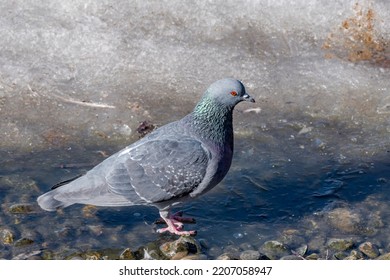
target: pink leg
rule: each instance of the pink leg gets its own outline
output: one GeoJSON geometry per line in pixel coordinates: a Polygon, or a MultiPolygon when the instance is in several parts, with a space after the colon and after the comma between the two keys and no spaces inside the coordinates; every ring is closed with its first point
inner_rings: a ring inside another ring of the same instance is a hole
{"type": "Polygon", "coordinates": [[[166,228],[162,228],[157,230],[158,233],[162,233],[167,231],[174,234],[179,235],[196,235],[196,231],[182,231],[184,221],[189,221],[194,222],[194,219],[183,218],[182,216],[182,212],[179,212],[172,215],[168,213],[170,212],[168,211],[160,211],[160,215],[167,225],[167,227],[166,228]]]}

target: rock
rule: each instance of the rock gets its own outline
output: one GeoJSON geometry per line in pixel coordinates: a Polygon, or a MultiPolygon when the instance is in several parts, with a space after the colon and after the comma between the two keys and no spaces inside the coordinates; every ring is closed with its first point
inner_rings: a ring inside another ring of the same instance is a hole
{"type": "Polygon", "coordinates": [[[300,256],[304,256],[306,254],[308,247],[308,246],[304,244],[304,245],[301,246],[294,250],[294,254],[296,254],[300,256]]]}
{"type": "Polygon", "coordinates": [[[181,259],[184,260],[206,260],[208,259],[207,255],[203,254],[197,254],[193,255],[188,255],[181,259]]]}
{"type": "Polygon", "coordinates": [[[309,240],[308,245],[309,248],[314,251],[323,251],[326,246],[326,237],[318,234],[316,235],[315,235],[309,240]]]}
{"type": "Polygon", "coordinates": [[[22,238],[21,238],[15,241],[14,246],[16,247],[27,246],[33,244],[34,242],[33,240],[29,238],[24,237],[22,238]]]}
{"type": "Polygon", "coordinates": [[[305,257],[306,260],[318,260],[319,259],[319,255],[315,253],[313,253],[305,257]]]}
{"type": "Polygon", "coordinates": [[[241,251],[242,250],[238,247],[233,245],[228,245],[230,246],[226,246],[223,252],[229,255],[231,259],[239,259],[241,251]]]}
{"type": "Polygon", "coordinates": [[[62,238],[67,238],[71,236],[74,232],[70,227],[66,226],[58,230],[55,230],[54,233],[55,233],[57,237],[62,238]]]}
{"type": "Polygon", "coordinates": [[[39,188],[36,182],[30,178],[28,177],[24,177],[19,174],[15,174],[11,175],[5,175],[0,177],[0,187],[3,187],[7,189],[12,188],[14,188],[20,190],[31,190],[35,192],[40,192],[39,188]]]}
{"type": "Polygon", "coordinates": [[[86,218],[91,218],[95,217],[98,210],[96,206],[92,205],[87,205],[82,208],[83,217],[84,216],[86,218]]]}
{"type": "Polygon", "coordinates": [[[255,248],[249,243],[241,243],[239,246],[240,249],[244,251],[247,250],[254,250],[255,248]]]}
{"type": "Polygon", "coordinates": [[[348,257],[348,254],[345,252],[336,252],[333,256],[334,259],[338,260],[342,260],[348,257]]]}
{"type": "Polygon", "coordinates": [[[137,250],[133,252],[135,259],[140,260],[138,259],[145,260],[165,260],[170,259],[164,255],[160,250],[158,242],[155,241],[150,243],[145,246],[147,247],[142,246],[137,249],[137,250]]]}
{"type": "Polygon", "coordinates": [[[94,235],[96,236],[100,236],[103,232],[104,229],[102,225],[87,225],[88,230],[94,235]]]}
{"type": "Polygon", "coordinates": [[[216,258],[218,259],[216,260],[237,260],[237,258],[236,258],[232,255],[228,253],[224,253],[222,254],[216,258]]]}
{"type": "Polygon", "coordinates": [[[47,260],[51,260],[55,259],[55,255],[53,251],[49,250],[45,250],[43,251],[42,252],[42,259],[47,260]]]}
{"type": "Polygon", "coordinates": [[[390,260],[390,253],[386,253],[382,255],[381,255],[377,258],[375,259],[380,260],[390,260]]]}
{"type": "Polygon", "coordinates": [[[128,248],[127,248],[121,253],[119,258],[122,260],[134,260],[136,259],[132,251],[128,248]]]}
{"type": "Polygon", "coordinates": [[[365,242],[361,244],[360,244],[358,248],[362,253],[371,259],[373,259],[377,258],[380,254],[379,250],[376,245],[375,245],[370,242],[365,242]]]}
{"type": "Polygon", "coordinates": [[[102,254],[98,252],[89,252],[82,254],[82,256],[81,257],[86,260],[100,260],[104,259],[102,254]]]}
{"type": "Polygon", "coordinates": [[[171,260],[178,260],[182,259],[188,255],[188,251],[184,250],[185,251],[180,251],[175,254],[175,255],[171,257],[171,260]]]}
{"type": "Polygon", "coordinates": [[[286,229],[288,230],[284,230],[280,238],[281,242],[287,246],[292,247],[296,247],[300,245],[301,244],[305,243],[305,239],[304,238],[298,230],[294,229],[286,229]]]}
{"type": "Polygon", "coordinates": [[[14,260],[30,260],[37,259],[41,260],[42,258],[43,257],[39,256],[42,252],[39,250],[35,250],[35,251],[23,253],[17,255],[12,258],[14,260]]]}
{"type": "Polygon", "coordinates": [[[208,240],[203,239],[199,239],[198,241],[201,247],[205,249],[209,249],[209,245],[207,241],[208,240]]]}
{"type": "Polygon", "coordinates": [[[345,208],[336,208],[332,210],[327,214],[327,219],[330,224],[333,228],[337,229],[345,233],[353,233],[357,230],[360,225],[361,221],[361,218],[359,214],[349,209],[345,208]]]}
{"type": "Polygon", "coordinates": [[[370,227],[379,228],[383,228],[385,224],[384,223],[382,219],[381,215],[379,211],[377,211],[375,212],[370,214],[368,222],[368,226],[370,227]]]}
{"type": "Polygon", "coordinates": [[[14,240],[14,236],[11,230],[4,228],[2,229],[0,229],[0,241],[5,245],[12,244],[14,240]]]}
{"type": "Polygon", "coordinates": [[[207,251],[209,256],[214,256],[214,258],[217,256],[221,255],[223,253],[222,249],[218,246],[214,246],[212,247],[207,251]]]}
{"type": "Polygon", "coordinates": [[[354,245],[354,241],[351,239],[344,239],[332,238],[328,240],[327,245],[328,248],[333,250],[336,251],[345,251],[352,248],[354,245]]]}
{"type": "Polygon", "coordinates": [[[199,244],[193,237],[189,236],[180,236],[180,238],[174,241],[171,241],[163,243],[159,248],[163,255],[164,255],[168,258],[173,258],[174,256],[179,257],[183,257],[191,253],[192,254],[196,254],[201,252],[200,246],[199,244]],[[176,254],[181,253],[178,255],[176,254]]]}
{"type": "Polygon", "coordinates": [[[283,244],[281,242],[274,240],[270,240],[272,241],[267,241],[261,246],[260,251],[270,259],[278,259],[286,255],[288,255],[290,254],[290,250],[283,244]]]}
{"type": "Polygon", "coordinates": [[[9,207],[8,211],[13,214],[26,214],[30,213],[35,212],[35,210],[32,204],[14,204],[9,207]]]}
{"type": "Polygon", "coordinates": [[[239,257],[242,260],[259,260],[260,258],[260,252],[255,250],[246,250],[242,252],[239,257]]]}
{"type": "Polygon", "coordinates": [[[349,256],[346,257],[345,260],[358,260],[363,259],[363,254],[359,251],[355,250],[351,250],[351,251],[349,255],[349,256]]]}
{"type": "Polygon", "coordinates": [[[304,258],[296,255],[288,255],[281,257],[280,260],[304,260],[304,258]]]}

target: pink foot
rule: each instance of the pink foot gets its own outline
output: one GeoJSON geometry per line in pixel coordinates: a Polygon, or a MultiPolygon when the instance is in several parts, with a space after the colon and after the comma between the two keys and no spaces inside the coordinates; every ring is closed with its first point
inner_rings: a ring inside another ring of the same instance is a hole
{"type": "MultiPolygon", "coordinates": [[[[184,212],[178,212],[172,215],[167,211],[160,211],[160,215],[162,220],[167,224],[167,228],[162,228],[157,230],[158,233],[169,232],[173,234],[180,235],[196,235],[197,231],[183,231],[183,222],[190,223],[195,223],[195,219],[191,218],[186,218],[182,217],[183,213],[184,212]]],[[[161,220],[160,223],[162,222],[161,220]]]]}

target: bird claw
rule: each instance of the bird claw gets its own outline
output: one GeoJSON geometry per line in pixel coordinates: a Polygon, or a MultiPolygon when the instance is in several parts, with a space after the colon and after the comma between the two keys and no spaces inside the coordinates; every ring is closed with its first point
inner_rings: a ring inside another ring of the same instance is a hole
{"type": "Polygon", "coordinates": [[[170,233],[182,236],[187,235],[194,236],[198,233],[197,232],[196,230],[188,231],[182,231],[178,228],[172,227],[174,228],[166,227],[164,228],[158,229],[157,232],[158,233],[170,232],[170,233]]]}
{"type": "Polygon", "coordinates": [[[181,230],[184,228],[184,223],[196,223],[195,219],[182,217],[183,213],[184,212],[180,211],[178,212],[173,214],[169,214],[168,217],[163,216],[154,223],[159,224],[165,223],[168,226],[157,230],[158,233],[169,232],[173,234],[180,235],[190,235],[194,236],[198,233],[195,231],[185,231],[181,230]]]}

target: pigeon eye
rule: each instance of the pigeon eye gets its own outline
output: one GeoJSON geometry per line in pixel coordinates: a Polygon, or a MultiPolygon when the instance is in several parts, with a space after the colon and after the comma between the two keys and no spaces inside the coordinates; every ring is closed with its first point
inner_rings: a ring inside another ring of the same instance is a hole
{"type": "Polygon", "coordinates": [[[233,96],[237,96],[237,92],[236,91],[232,91],[229,93],[233,96]]]}

